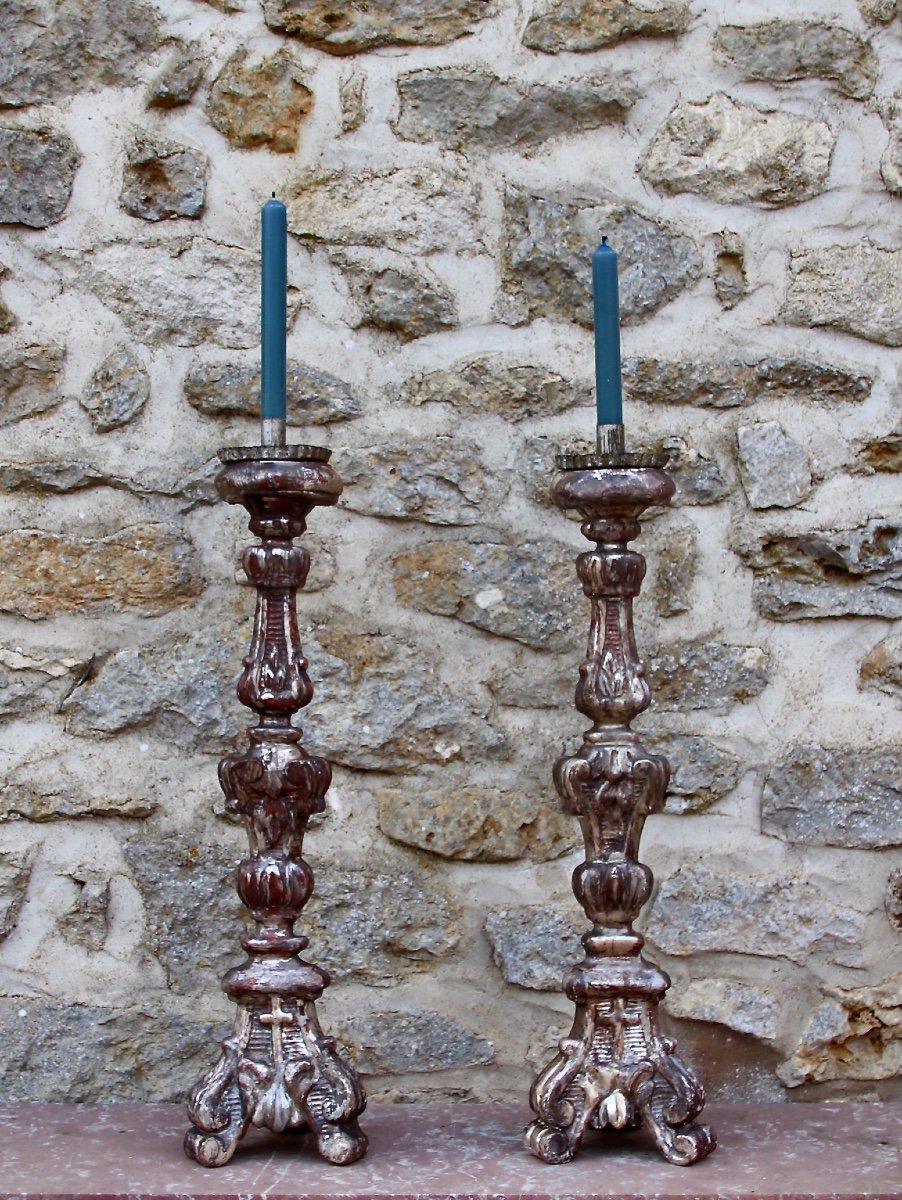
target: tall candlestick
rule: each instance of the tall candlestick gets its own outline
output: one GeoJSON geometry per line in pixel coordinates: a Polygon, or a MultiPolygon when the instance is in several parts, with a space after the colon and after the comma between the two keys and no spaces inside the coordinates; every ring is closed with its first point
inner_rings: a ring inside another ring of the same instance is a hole
{"type": "Polygon", "coordinates": [[[622,426],[622,406],[617,255],[604,237],[592,256],[593,291],[594,297],[595,358],[597,398],[597,426],[622,426]]]}
{"type": "Polygon", "coordinates": [[[274,195],[263,207],[261,213],[262,243],[261,300],[261,390],[262,441],[266,445],[285,445],[286,396],[287,257],[287,215],[285,206],[274,195]]]}

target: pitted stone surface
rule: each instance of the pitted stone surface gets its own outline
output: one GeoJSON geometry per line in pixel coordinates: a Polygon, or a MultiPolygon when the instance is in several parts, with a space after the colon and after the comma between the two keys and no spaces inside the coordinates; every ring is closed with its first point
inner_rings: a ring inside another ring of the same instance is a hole
{"type": "Polygon", "coordinates": [[[808,495],[812,487],[811,461],[805,449],[788,435],[778,422],[770,421],[751,426],[740,426],[737,430],[737,446],[742,483],[749,503],[753,508],[790,507],[797,504],[808,495]]]}
{"type": "Polygon", "coordinates": [[[0,823],[24,821],[34,822],[63,821],[94,818],[132,820],[142,820],[156,813],[158,805],[143,783],[132,783],[127,795],[115,795],[115,790],[95,786],[93,790],[81,785],[74,785],[71,772],[61,771],[48,779],[39,773],[36,781],[33,769],[27,764],[6,778],[0,794],[0,823]]]}
{"type": "Polygon", "coordinates": [[[608,74],[596,79],[582,79],[564,84],[524,83],[499,77],[487,71],[444,68],[438,70],[426,69],[400,76],[397,85],[401,110],[391,126],[399,137],[416,142],[436,142],[453,148],[476,147],[489,150],[536,146],[550,138],[582,132],[605,123],[622,121],[637,97],[635,87],[625,79],[608,74]]]}
{"type": "Polygon", "coordinates": [[[902,931],[902,865],[893,869],[888,879],[884,901],[884,907],[887,917],[894,929],[902,931]]]}
{"type": "Polygon", "coordinates": [[[28,711],[33,714],[49,705],[54,708],[68,686],[67,680],[84,667],[79,659],[60,650],[52,651],[48,648],[46,654],[38,656],[24,652],[23,648],[7,644],[0,647],[0,716],[17,716],[28,711]]]}
{"type": "Polygon", "coordinates": [[[129,151],[124,172],[120,202],[129,215],[148,221],[182,218],[199,218],[204,210],[206,195],[206,180],[209,169],[209,157],[200,151],[161,139],[144,135],[139,137],[129,151]]]}
{"type": "Polygon", "coordinates": [[[761,1039],[774,1040],[779,1034],[778,1000],[763,988],[737,979],[715,978],[693,980],[683,987],[674,987],[667,993],[665,1004],[668,1013],[674,1017],[716,1023],[761,1039]]]}
{"type": "Polygon", "coordinates": [[[152,108],[168,109],[187,104],[191,101],[203,78],[206,65],[206,61],[202,46],[198,43],[190,43],[175,51],[158,75],[152,80],[147,93],[147,107],[152,108]]]}
{"type": "Polygon", "coordinates": [[[80,157],[72,140],[66,135],[47,128],[32,130],[0,125],[0,224],[21,224],[39,230],[56,223],[63,217],[69,202],[80,157]]]}
{"type": "Polygon", "coordinates": [[[636,37],[675,36],[688,28],[689,10],[687,5],[669,0],[656,0],[651,4],[620,0],[611,3],[604,0],[537,0],[523,34],[523,43],[530,48],[548,53],[567,51],[592,51],[636,37]]]}
{"type": "Polygon", "coordinates": [[[626,357],[623,361],[624,390],[631,399],[660,404],[693,404],[701,407],[728,408],[740,406],[771,397],[792,400],[829,400],[860,401],[867,397],[873,385],[873,376],[802,358],[765,358],[753,363],[737,360],[677,360],[626,357]]]}
{"type": "Polygon", "coordinates": [[[794,252],[790,256],[786,300],[780,315],[787,323],[815,328],[830,327],[888,347],[902,346],[902,316],[896,302],[902,282],[902,249],[881,247],[867,238],[852,245],[837,245],[794,252]]]}
{"type": "Polygon", "coordinates": [[[376,445],[364,450],[340,449],[335,454],[345,486],[341,502],[351,510],[381,517],[418,520],[437,525],[472,525],[482,519],[483,506],[493,490],[493,478],[481,462],[481,447],[469,439],[443,437],[427,439],[404,439],[376,445]]]}
{"type": "Polygon", "coordinates": [[[569,906],[523,906],[491,909],[485,917],[484,928],[492,949],[493,960],[507,982],[519,987],[541,991],[561,991],[564,973],[584,956],[580,938],[587,926],[586,917],[575,902],[569,906]]]}
{"type": "Polygon", "coordinates": [[[448,783],[430,786],[427,781],[417,779],[416,786],[381,788],[376,791],[379,828],[391,839],[445,858],[465,861],[496,862],[527,858],[537,861],[553,860],[582,842],[577,822],[562,813],[550,788],[540,795],[527,791],[448,783]]]}
{"type": "Polygon", "coordinates": [[[519,322],[538,317],[575,322],[592,329],[591,257],[603,229],[608,231],[612,244],[616,241],[619,258],[619,290],[621,319],[626,325],[643,320],[693,284],[702,270],[699,252],[691,238],[627,206],[595,200],[535,195],[509,184],[505,194],[505,216],[501,258],[502,284],[514,303],[511,319],[519,322]],[[649,260],[657,263],[654,273],[647,270],[649,260]]]}
{"type": "MultiPolygon", "coordinates": [[[[229,417],[239,415],[257,418],[260,408],[260,366],[258,361],[217,360],[202,361],[190,367],[184,381],[185,400],[204,415],[229,417]]],[[[361,414],[361,403],[348,383],[315,367],[289,359],[286,365],[286,399],[288,419],[296,425],[320,425],[350,419],[361,414]]]]}
{"type": "Polygon", "coordinates": [[[902,606],[897,581],[902,565],[902,529],[897,522],[872,520],[856,528],[841,530],[814,530],[806,534],[773,532],[754,542],[742,538],[734,548],[754,573],[753,599],[760,614],[770,619],[783,621],[832,616],[876,616],[894,618],[902,616],[902,606]]]}
{"type": "Polygon", "coordinates": [[[418,0],[274,0],[262,0],[265,20],[272,29],[295,37],[320,49],[336,55],[350,54],[383,46],[420,44],[442,45],[473,31],[481,20],[493,12],[488,0],[446,0],[437,8],[425,6],[418,0]]]}
{"type": "Polygon", "coordinates": [[[313,107],[313,93],[305,83],[299,67],[289,52],[283,49],[271,56],[258,61],[248,61],[247,51],[239,50],[228,59],[213,82],[206,103],[206,113],[211,123],[234,146],[241,149],[266,148],[276,153],[292,153],[297,149],[300,123],[313,107]]]}
{"type": "Polygon", "coordinates": [[[60,390],[65,354],[61,348],[51,345],[12,345],[0,348],[0,427],[14,423],[56,407],[63,398],[60,390]]]}
{"type": "Polygon", "coordinates": [[[865,39],[835,24],[802,20],[776,20],[746,25],[720,25],[714,36],[714,48],[723,58],[737,66],[745,79],[785,82],[808,78],[821,78],[833,81],[843,95],[860,100],[867,99],[873,90],[878,68],[877,57],[865,39]]]}
{"type": "Polygon", "coordinates": [[[725,230],[717,235],[718,244],[715,264],[714,285],[717,298],[725,309],[732,309],[749,293],[749,286],[745,266],[745,248],[741,236],[733,231],[725,230]]]}
{"type": "Polygon", "coordinates": [[[102,950],[110,931],[111,880],[106,874],[92,872],[82,872],[69,877],[78,890],[69,911],[60,922],[60,929],[67,940],[94,952],[102,950]]]}
{"type": "Polygon", "coordinates": [[[811,956],[844,966],[860,966],[863,960],[864,915],[838,903],[811,879],[785,874],[742,875],[730,870],[692,864],[660,880],[660,888],[647,922],[647,935],[657,947],[669,954],[681,956],[707,951],[769,956],[805,963],[811,956]]]}
{"type": "Polygon", "coordinates": [[[125,345],[105,359],[93,373],[80,399],[83,408],[88,412],[94,429],[98,432],[104,432],[121,427],[131,421],[140,413],[147,401],[150,391],[150,381],[146,371],[129,348],[125,345]]]}
{"type": "Polygon", "coordinates": [[[761,813],[761,831],[795,844],[841,846],[870,849],[902,844],[902,788],[898,773],[898,754],[893,746],[858,748],[852,745],[830,748],[817,745],[796,746],[771,769],[764,786],[761,813]]]}
{"type": "Polygon", "coordinates": [[[386,1073],[427,1072],[455,1067],[475,1066],[492,1062],[494,1054],[491,1042],[444,1014],[432,1011],[378,1009],[349,1018],[337,1027],[336,1033],[349,1049],[350,1056],[357,1069],[365,1075],[386,1073]]]}
{"type": "Polygon", "coordinates": [[[646,671],[656,710],[684,711],[723,708],[752,699],[761,694],[769,681],[769,659],[765,651],[756,646],[731,645],[703,638],[682,642],[672,643],[647,655],[646,671]]]}
{"type": "Polygon", "coordinates": [[[738,104],[721,92],[704,101],[678,104],[655,136],[638,167],[643,178],[659,191],[669,194],[694,192],[725,203],[753,202],[777,206],[801,202],[825,191],[835,138],[826,122],[782,111],[764,110],[748,104],[738,104]]]}
{"type": "Polygon", "coordinates": [[[0,851],[0,944],[4,941],[14,929],[26,895],[31,876],[33,855],[19,852],[0,851]]]}
{"type": "Polygon", "coordinates": [[[457,306],[453,294],[433,272],[418,270],[403,270],[395,268],[374,269],[346,260],[342,264],[354,298],[362,310],[361,324],[371,325],[377,329],[395,334],[403,343],[444,330],[455,328],[458,324],[457,306]]]}
{"type": "Polygon", "coordinates": [[[735,754],[723,749],[710,739],[691,734],[667,733],[657,730],[642,734],[643,741],[651,751],[664,755],[668,760],[672,771],[665,801],[665,811],[674,814],[691,814],[702,813],[730,793],[738,784],[742,771],[742,762],[735,754]]]}
{"type": "Polygon", "coordinates": [[[698,549],[698,534],[693,524],[670,526],[667,537],[656,548],[652,586],[649,590],[649,600],[661,616],[674,616],[687,611],[691,608],[693,591],[697,573],[698,549]]]}
{"type": "Polygon", "coordinates": [[[883,639],[872,647],[862,660],[859,670],[860,683],[866,687],[875,688],[897,698],[902,696],[902,635],[894,634],[883,639]]]}
{"type": "Polygon", "coordinates": [[[486,355],[463,361],[452,369],[427,371],[409,380],[402,393],[403,399],[415,407],[432,402],[449,404],[463,416],[492,413],[507,420],[517,420],[563,412],[572,407],[592,405],[594,393],[586,383],[570,380],[553,370],[529,364],[510,363],[502,356],[486,355]]]}

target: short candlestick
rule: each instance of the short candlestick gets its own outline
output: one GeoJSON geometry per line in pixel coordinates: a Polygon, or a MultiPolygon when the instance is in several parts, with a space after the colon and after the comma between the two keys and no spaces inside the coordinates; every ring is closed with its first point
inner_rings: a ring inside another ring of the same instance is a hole
{"type": "Polygon", "coordinates": [[[563,987],[577,1008],[572,1029],[558,1053],[533,1083],[530,1099],[536,1118],[526,1131],[526,1147],[547,1163],[571,1161],[588,1129],[649,1129],[661,1154],[671,1163],[686,1166],[708,1155],[717,1145],[711,1128],[692,1124],[704,1105],[703,1088],[659,1028],[658,1006],[671,982],[663,971],[640,955],[644,940],[632,924],[652,892],[652,871],[636,857],[646,816],[662,809],[670,771],[666,758],[648,752],[629,724],[650,703],[650,690],[635,646],[632,605],[645,573],[645,559],[626,545],[640,533],[639,515],[651,504],[668,504],[675,488],[657,455],[561,455],[552,489],[554,503],[583,517],[582,532],[596,547],[577,557],[577,572],[592,606],[588,646],[575,692],[575,707],[593,721],[577,754],[563,756],[554,765],[554,782],[565,811],[578,817],[584,835],[586,859],[573,873],[573,890],[593,927],[582,939],[586,957],[566,974],[563,987]]]}

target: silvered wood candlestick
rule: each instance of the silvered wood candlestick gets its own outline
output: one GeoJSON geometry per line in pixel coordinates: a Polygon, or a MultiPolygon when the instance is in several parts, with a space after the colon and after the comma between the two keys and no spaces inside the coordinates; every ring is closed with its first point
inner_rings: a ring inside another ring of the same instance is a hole
{"type": "Polygon", "coordinates": [[[341,480],[328,463],[329,450],[307,446],[269,446],[221,451],[224,467],[217,479],[218,494],[227,502],[242,504],[250,513],[250,529],[261,541],[244,552],[244,570],[257,591],[255,628],[237,688],[240,701],[257,714],[258,723],[249,729],[249,749],[221,760],[218,773],[228,812],[244,818],[251,854],[237,868],[237,889],[256,922],[256,931],[242,941],[249,959],[226,974],[222,987],[237,1005],[234,1033],[223,1041],[220,1059],[193,1089],[187,1106],[192,1125],[185,1138],[185,1153],[207,1167],[227,1163],[249,1124],[304,1134],[324,1158],[335,1164],[349,1163],[364,1155],[368,1143],[355,1120],[366,1104],[358,1076],[318,1025],[315,1003],[330,980],[325,971],[299,957],[309,940],[294,933],[294,924],[313,890],[313,875],[301,852],[308,817],[323,810],[332,770],[327,760],[309,754],[300,743],[301,731],[292,725],[293,714],[309,703],[313,692],[299,638],[295,600],[306,579],[310,560],[306,550],[292,544],[306,529],[306,518],[315,505],[334,505],[342,490],[341,480]]]}
{"type": "Polygon", "coordinates": [[[635,645],[632,606],[645,574],[645,559],[626,545],[640,533],[639,515],[651,504],[668,504],[675,487],[663,468],[665,458],[620,453],[589,456],[561,455],[551,494],[559,508],[576,511],[583,517],[582,532],[596,547],[576,558],[577,572],[592,609],[586,658],[579,670],[574,705],[593,722],[577,754],[559,758],[554,767],[554,782],[565,811],[578,817],[585,839],[586,859],[573,873],[573,890],[593,927],[582,939],[586,957],[568,972],[562,986],[577,1008],[572,1030],[531,1088],[530,1103],[537,1117],[526,1130],[526,1147],[547,1163],[571,1161],[588,1129],[649,1129],[661,1154],[672,1164],[688,1165],[708,1155],[717,1145],[711,1128],[692,1124],[704,1105],[703,1088],[659,1028],[658,1007],[671,982],[665,973],[640,955],[644,940],[632,924],[652,892],[652,871],[638,860],[639,841],[646,816],[662,808],[671,769],[665,757],[647,752],[629,723],[650,704],[650,691],[635,645]]]}

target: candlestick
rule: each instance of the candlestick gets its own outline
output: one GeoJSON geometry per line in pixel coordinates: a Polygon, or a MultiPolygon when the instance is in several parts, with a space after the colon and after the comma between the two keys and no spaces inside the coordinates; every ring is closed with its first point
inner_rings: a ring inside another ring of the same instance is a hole
{"type": "Polygon", "coordinates": [[[645,573],[645,559],[626,545],[640,533],[639,515],[651,504],[668,504],[675,487],[663,469],[664,457],[623,454],[619,456],[561,455],[551,498],[563,510],[576,510],[583,519],[582,532],[596,546],[577,558],[577,573],[593,608],[586,657],[580,668],[574,705],[593,722],[576,754],[557,759],[553,779],[565,811],[579,818],[585,842],[585,862],[573,871],[572,888],[593,926],[582,938],[586,957],[565,975],[564,990],[575,1005],[574,1025],[555,1056],[534,1082],[529,1100],[537,1117],[526,1131],[526,1147],[549,1164],[571,1161],[588,1129],[634,1129],[646,1125],[665,1160],[686,1166],[707,1156],[717,1145],[712,1129],[692,1122],[705,1105],[703,1087],[675,1052],[675,1042],[661,1033],[657,1008],[671,982],[664,972],[640,955],[644,940],[632,924],[652,892],[653,872],[638,860],[639,842],[646,817],[662,808],[671,768],[665,757],[647,752],[629,723],[650,704],[650,690],[635,646],[632,605],[645,573]]]}
{"type": "Polygon", "coordinates": [[[622,403],[617,256],[604,237],[592,256],[592,266],[594,309],[596,391],[597,400],[597,423],[598,427],[622,425],[622,403]]]}
{"type": "Polygon", "coordinates": [[[261,209],[262,260],[261,265],[261,395],[262,441],[264,445],[285,445],[286,396],[287,257],[287,214],[285,206],[274,195],[261,209]]]}

